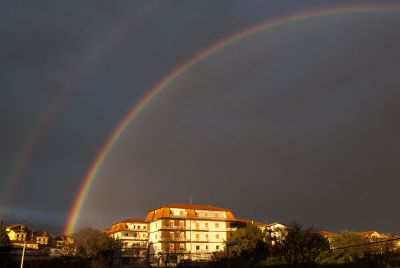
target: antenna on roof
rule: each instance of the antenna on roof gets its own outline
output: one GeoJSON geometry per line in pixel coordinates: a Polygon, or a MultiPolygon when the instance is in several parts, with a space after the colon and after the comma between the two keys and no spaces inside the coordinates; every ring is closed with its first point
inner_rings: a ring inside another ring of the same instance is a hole
{"type": "Polygon", "coordinates": [[[190,196],[190,201],[189,201],[191,205],[193,203],[192,196],[190,196]]]}

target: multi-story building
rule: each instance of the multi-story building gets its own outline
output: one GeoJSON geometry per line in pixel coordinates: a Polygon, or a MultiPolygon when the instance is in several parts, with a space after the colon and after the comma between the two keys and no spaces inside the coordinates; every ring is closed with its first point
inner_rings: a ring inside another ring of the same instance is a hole
{"type": "Polygon", "coordinates": [[[37,231],[33,233],[33,237],[36,243],[37,243],[41,246],[52,246],[54,239],[54,237],[47,232],[45,231],[37,231]]]}
{"type": "Polygon", "coordinates": [[[115,240],[116,248],[115,257],[119,263],[126,264],[137,262],[145,261],[147,256],[148,238],[148,225],[145,220],[139,219],[128,219],[116,223],[111,226],[111,229],[106,230],[106,233],[115,240]]]}
{"type": "Polygon", "coordinates": [[[236,220],[232,212],[228,209],[211,206],[186,204],[169,204],[150,211],[147,216],[146,221],[149,225],[149,259],[151,263],[160,262],[179,262],[183,259],[200,260],[207,260],[211,258],[213,253],[219,252],[225,250],[225,243],[236,229],[236,220]]]}
{"type": "Polygon", "coordinates": [[[6,231],[9,237],[10,241],[30,241],[32,237],[32,231],[24,224],[14,224],[6,227],[6,231]]]}

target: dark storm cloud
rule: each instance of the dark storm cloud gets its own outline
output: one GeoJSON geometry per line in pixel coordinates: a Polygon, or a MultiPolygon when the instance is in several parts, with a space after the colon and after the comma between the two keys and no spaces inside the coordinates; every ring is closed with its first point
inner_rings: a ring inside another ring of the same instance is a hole
{"type": "MultiPolygon", "coordinates": [[[[1,87],[0,110],[0,187],[2,187],[18,161],[35,128],[65,87],[71,80],[70,93],[52,115],[31,155],[9,204],[0,204],[0,214],[9,213],[12,217],[61,224],[66,216],[84,175],[109,134],[135,102],[153,85],[175,67],[203,49],[221,39],[260,21],[310,8],[331,5],[331,1],[254,1],[247,3],[240,1],[150,1],[120,2],[98,1],[94,3],[66,2],[62,4],[51,1],[29,2],[9,1],[0,10],[0,83],[1,87]]],[[[273,150],[282,161],[287,161],[279,153],[282,144],[277,141],[275,146],[263,142],[266,136],[273,140],[285,130],[306,134],[309,129],[324,129],[328,134],[327,124],[333,131],[354,112],[354,101],[359,99],[358,90],[349,90],[346,94],[324,93],[311,89],[298,92],[291,87],[295,80],[301,88],[308,84],[308,79],[301,80],[303,76],[320,76],[325,73],[319,68],[290,72],[290,80],[284,82],[273,78],[286,72],[287,64],[302,69],[301,61],[311,59],[306,55],[315,55],[307,65],[320,66],[329,59],[324,58],[327,51],[332,54],[332,58],[346,50],[356,51],[351,60],[361,65],[352,67],[361,71],[345,73],[340,64],[325,66],[333,73],[339,72],[345,88],[351,82],[358,86],[363,80],[368,85],[376,72],[389,75],[397,63],[390,61],[396,43],[391,30],[369,22],[353,20],[354,34],[365,39],[356,41],[357,49],[348,45],[334,23],[325,26],[326,51],[291,47],[276,57],[275,50],[282,51],[281,42],[309,42],[321,29],[317,27],[314,32],[307,32],[302,24],[298,24],[303,35],[280,35],[285,41],[265,43],[269,48],[266,56],[262,47],[255,41],[237,45],[216,59],[196,67],[197,72],[188,73],[177,82],[178,90],[171,90],[167,97],[156,100],[123,144],[128,143],[141,154],[116,151],[107,164],[112,168],[116,160],[127,165],[132,162],[142,166],[132,171],[106,168],[96,184],[99,192],[114,181],[116,189],[133,189],[115,199],[115,203],[138,204],[144,197],[137,194],[138,189],[149,189],[148,195],[157,195],[144,205],[119,207],[103,206],[101,200],[93,215],[94,219],[102,213],[106,225],[115,219],[131,216],[142,217],[145,210],[168,201],[186,201],[191,194],[196,202],[221,204],[248,213],[249,217],[259,217],[264,206],[251,208],[228,202],[237,192],[227,189],[226,195],[220,195],[218,188],[211,187],[195,193],[191,184],[202,175],[205,181],[215,180],[215,185],[225,185],[222,180],[227,180],[246,191],[242,183],[234,178],[245,175],[263,186],[266,175],[282,178],[287,174],[280,169],[259,169],[259,161],[247,161],[266,155],[266,149],[273,150]],[[295,121],[281,103],[293,106],[307,119],[311,112],[306,107],[330,107],[329,121],[318,118],[295,121]],[[179,191],[154,189],[143,182],[148,178],[171,182],[179,191]],[[302,106],[298,102],[307,101],[310,94],[322,103],[302,106]],[[367,37],[368,32],[380,32],[383,42],[367,37]],[[263,103],[267,83],[269,101],[267,109],[263,103]],[[263,58],[272,57],[273,65],[257,58],[262,53],[263,58]],[[267,119],[271,127],[267,129],[259,122],[267,119]],[[244,171],[232,170],[230,166],[242,166],[244,171]],[[334,107],[338,101],[344,108],[339,111],[334,107]],[[245,58],[243,51],[256,51],[245,58]],[[176,168],[176,163],[183,163],[184,169],[176,168]],[[204,88],[201,94],[194,94],[198,88],[204,88]],[[209,145],[216,151],[211,155],[209,145]],[[385,60],[386,66],[377,68],[385,60]],[[219,158],[226,158],[226,162],[219,162],[219,158]],[[185,152],[196,152],[196,157],[185,152]],[[367,56],[368,52],[380,53],[367,56]],[[300,60],[299,54],[306,54],[300,60]]],[[[278,219],[302,219],[283,206],[270,212],[278,219]]],[[[331,86],[339,79],[325,76],[324,80],[315,81],[317,87],[331,86]]],[[[385,25],[397,25],[397,20],[389,16],[380,18],[385,25]]],[[[363,105],[372,98],[370,93],[358,106],[363,105]]],[[[382,111],[377,107],[375,113],[370,110],[372,118],[382,111]]],[[[390,89],[392,78],[388,76],[385,81],[390,89]]],[[[385,104],[395,99],[391,97],[380,101],[385,104]]],[[[295,138],[288,135],[292,143],[297,144],[295,138]]],[[[393,115],[389,113],[385,120],[389,120],[393,115]]],[[[386,133],[394,133],[382,126],[386,133]]],[[[295,30],[283,28],[283,32],[295,30]]],[[[111,194],[102,192],[103,197],[111,194]]]]}
{"type": "Polygon", "coordinates": [[[400,82],[396,79],[400,68],[397,44],[400,40],[395,33],[400,23],[397,14],[373,13],[361,15],[339,15],[309,20],[280,26],[228,47],[190,70],[156,98],[137,121],[133,123],[105,165],[91,193],[84,219],[85,224],[113,215],[120,217],[130,213],[136,217],[144,215],[147,209],[169,202],[187,202],[192,195],[196,203],[212,203],[232,208],[238,216],[274,220],[289,221],[297,220],[304,223],[335,230],[346,228],[361,230],[376,228],[386,231],[395,231],[400,219],[393,212],[398,186],[395,177],[399,170],[395,159],[400,146],[396,138],[400,131],[397,121],[400,82]],[[117,192],[120,196],[112,200],[100,198],[117,192]],[[378,211],[379,217],[370,218],[371,211],[378,211]],[[95,211],[101,208],[105,214],[96,215],[95,211]],[[131,204],[124,210],[120,204],[131,204]]]}

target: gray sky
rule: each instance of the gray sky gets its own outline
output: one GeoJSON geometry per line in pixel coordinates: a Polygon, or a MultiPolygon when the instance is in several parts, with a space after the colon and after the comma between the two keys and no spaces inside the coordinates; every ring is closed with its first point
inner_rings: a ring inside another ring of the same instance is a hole
{"type": "MultiPolygon", "coordinates": [[[[89,225],[102,228],[121,218],[144,217],[147,211],[168,202],[188,202],[191,195],[195,203],[216,205],[231,208],[237,217],[261,220],[290,222],[295,221],[334,231],[342,229],[391,231],[399,233],[400,219],[396,212],[396,194],[399,187],[397,157],[400,147],[398,122],[400,91],[399,12],[371,12],[315,18],[279,26],[244,39],[222,50],[190,69],[155,98],[129,127],[108,158],[91,189],[83,210],[80,226],[89,225]]],[[[41,118],[51,110],[48,123],[28,159],[26,168],[15,181],[13,190],[0,206],[0,212],[6,220],[22,220],[35,223],[62,226],[85,174],[107,138],[123,117],[149,88],[175,67],[218,40],[262,21],[317,7],[332,5],[330,1],[174,1],[66,2],[62,5],[49,2],[25,3],[10,0],[0,12],[1,99],[0,182],[4,196],[5,185],[41,118]],[[66,96],[61,102],[59,95],[66,92],[66,96]],[[55,102],[58,108],[50,110],[55,102]]]]}

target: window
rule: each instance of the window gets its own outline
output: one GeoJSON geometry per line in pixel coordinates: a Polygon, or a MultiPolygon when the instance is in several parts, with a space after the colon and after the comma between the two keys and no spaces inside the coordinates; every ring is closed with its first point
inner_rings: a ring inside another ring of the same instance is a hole
{"type": "Polygon", "coordinates": [[[207,244],[205,247],[207,251],[209,247],[209,246],[207,244]]]}
{"type": "Polygon", "coordinates": [[[196,223],[196,229],[199,229],[200,228],[200,224],[198,223],[196,223]]]}
{"type": "Polygon", "coordinates": [[[205,223],[205,228],[208,228],[208,223],[205,223]]]}
{"type": "Polygon", "coordinates": [[[197,240],[200,239],[200,234],[196,234],[196,238],[197,240]]]}
{"type": "Polygon", "coordinates": [[[208,237],[208,234],[205,234],[206,239],[208,239],[209,235],[208,237]]]}
{"type": "Polygon", "coordinates": [[[136,228],[141,229],[140,227],[142,226],[139,226],[136,228]]]}
{"type": "Polygon", "coordinates": [[[196,251],[199,251],[200,250],[200,246],[198,245],[196,245],[196,251]]]}
{"type": "Polygon", "coordinates": [[[215,223],[215,228],[219,228],[219,223],[215,223]]]}
{"type": "Polygon", "coordinates": [[[216,234],[216,239],[219,239],[219,234],[216,234]]]}
{"type": "Polygon", "coordinates": [[[219,250],[219,245],[217,245],[216,248],[216,250],[219,250]]]}
{"type": "Polygon", "coordinates": [[[183,216],[184,214],[184,212],[182,211],[180,211],[180,216],[183,216]]]}

